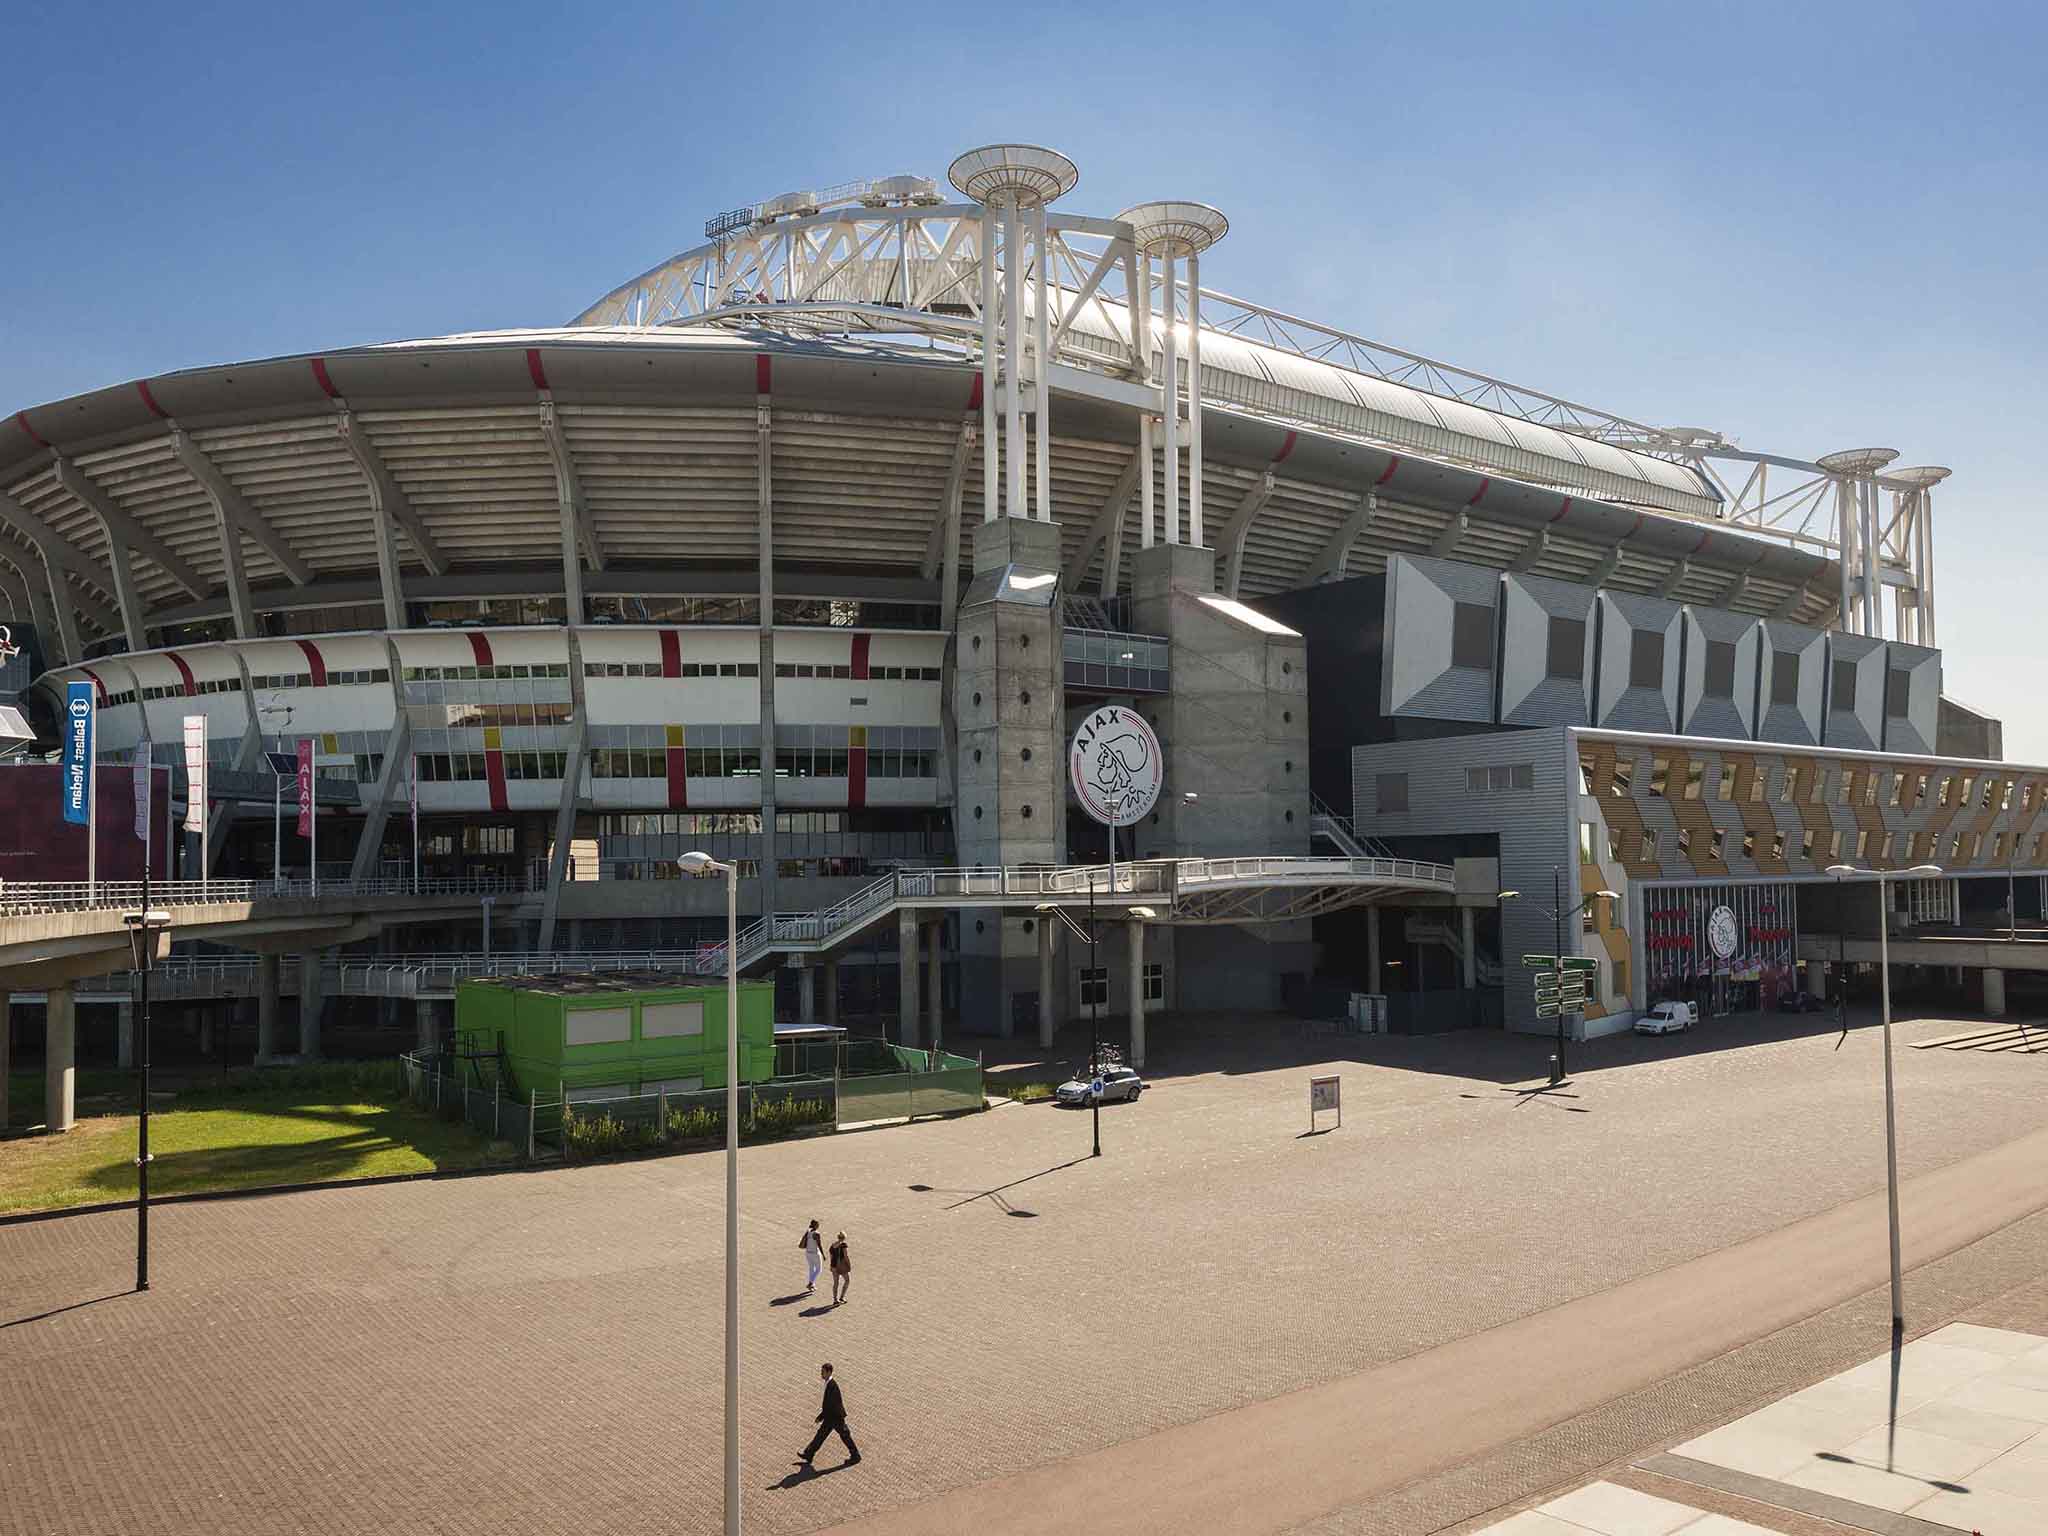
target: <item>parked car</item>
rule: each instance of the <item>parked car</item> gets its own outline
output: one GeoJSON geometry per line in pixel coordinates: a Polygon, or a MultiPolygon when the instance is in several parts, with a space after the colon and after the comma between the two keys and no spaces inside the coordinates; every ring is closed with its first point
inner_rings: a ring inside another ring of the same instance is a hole
{"type": "Polygon", "coordinates": [[[1063,1105],[1086,1105],[1092,1102],[1135,1101],[1146,1087],[1137,1071],[1125,1066],[1115,1065],[1106,1067],[1094,1079],[1072,1078],[1060,1084],[1055,1091],[1056,1101],[1063,1105]]]}
{"type": "Polygon", "coordinates": [[[1698,1022],[1698,1009],[1695,1003],[1677,1001],[1659,1002],[1635,1021],[1634,1029],[1638,1034],[1653,1035],[1686,1031],[1698,1022]]]}
{"type": "Polygon", "coordinates": [[[1803,989],[1788,988],[1781,991],[1778,997],[1778,1008],[1780,1012],[1799,1013],[1819,1013],[1826,1010],[1827,1004],[1820,998],[1803,989]]]}

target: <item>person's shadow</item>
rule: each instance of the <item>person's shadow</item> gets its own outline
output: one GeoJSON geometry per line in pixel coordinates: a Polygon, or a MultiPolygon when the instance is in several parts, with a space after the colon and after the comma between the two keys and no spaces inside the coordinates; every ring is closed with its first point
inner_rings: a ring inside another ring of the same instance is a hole
{"type": "Polygon", "coordinates": [[[787,1490],[846,1469],[851,1463],[842,1462],[834,1465],[822,1467],[800,1464],[775,1483],[768,1485],[767,1491],[787,1490]]]}
{"type": "Polygon", "coordinates": [[[817,1305],[803,1309],[798,1315],[801,1317],[810,1318],[828,1315],[836,1309],[829,1303],[822,1303],[817,1305]]]}
{"type": "Polygon", "coordinates": [[[771,1299],[770,1305],[776,1307],[787,1306],[804,1300],[815,1293],[809,1291],[804,1291],[778,1297],[771,1299]]]}

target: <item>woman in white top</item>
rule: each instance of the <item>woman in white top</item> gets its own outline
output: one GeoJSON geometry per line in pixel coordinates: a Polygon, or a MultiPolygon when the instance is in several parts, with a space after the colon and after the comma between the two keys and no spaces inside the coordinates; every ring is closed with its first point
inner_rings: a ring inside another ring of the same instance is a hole
{"type": "Polygon", "coordinates": [[[812,1219],[799,1241],[805,1255],[807,1272],[806,1294],[813,1292],[824,1263],[824,1246],[817,1219],[812,1219]]]}

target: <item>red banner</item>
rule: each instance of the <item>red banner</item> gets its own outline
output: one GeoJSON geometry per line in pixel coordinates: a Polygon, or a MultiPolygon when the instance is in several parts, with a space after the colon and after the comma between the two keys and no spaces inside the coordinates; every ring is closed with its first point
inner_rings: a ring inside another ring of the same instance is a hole
{"type": "Polygon", "coordinates": [[[298,745],[297,773],[299,805],[298,834],[303,837],[311,837],[314,800],[314,745],[311,739],[302,739],[298,745]]]}

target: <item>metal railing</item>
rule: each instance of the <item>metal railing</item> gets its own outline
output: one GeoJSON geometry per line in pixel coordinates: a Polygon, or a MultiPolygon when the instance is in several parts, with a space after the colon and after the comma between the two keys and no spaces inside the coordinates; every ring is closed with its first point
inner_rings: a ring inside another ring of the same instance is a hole
{"type": "MultiPolygon", "coordinates": [[[[268,899],[342,899],[463,895],[539,895],[522,878],[496,874],[451,878],[377,877],[363,880],[292,878],[282,879],[216,879],[149,882],[148,895],[152,906],[169,907],[251,903],[268,899]]],[[[144,895],[142,881],[7,882],[0,885],[0,915],[26,915],[64,911],[140,908],[144,895]]]]}

